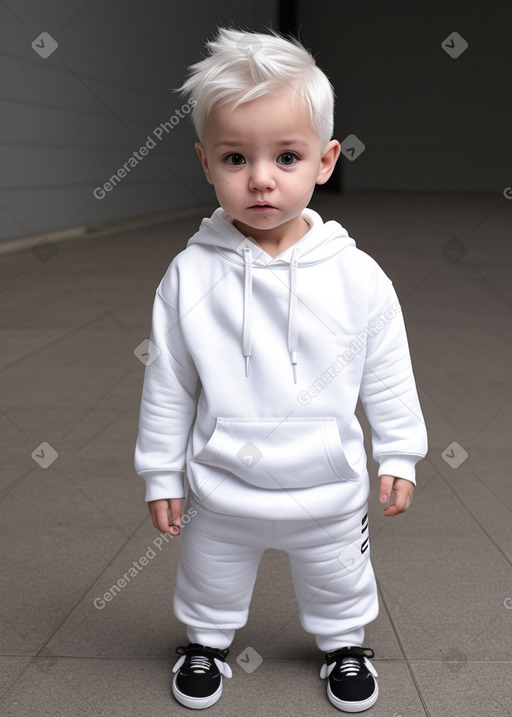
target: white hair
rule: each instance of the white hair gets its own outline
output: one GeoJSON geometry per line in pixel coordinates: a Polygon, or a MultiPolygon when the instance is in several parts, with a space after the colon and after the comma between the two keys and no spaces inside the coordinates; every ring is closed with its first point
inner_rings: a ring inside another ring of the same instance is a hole
{"type": "Polygon", "coordinates": [[[179,89],[182,93],[191,95],[195,102],[192,112],[192,119],[196,133],[201,141],[206,119],[215,105],[234,102],[234,107],[267,94],[281,94],[292,89],[294,101],[298,98],[309,111],[312,126],[324,147],[331,138],[333,133],[334,91],[326,75],[318,68],[312,55],[295,39],[288,40],[278,35],[239,31],[234,29],[218,28],[217,38],[206,43],[210,55],[188,68],[190,75],[179,89]]]}

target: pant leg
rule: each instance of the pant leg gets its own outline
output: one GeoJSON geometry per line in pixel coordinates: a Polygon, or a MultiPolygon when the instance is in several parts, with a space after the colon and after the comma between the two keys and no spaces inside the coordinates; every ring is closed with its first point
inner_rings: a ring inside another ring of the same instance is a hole
{"type": "Polygon", "coordinates": [[[188,638],[192,642],[224,649],[231,644],[236,630],[246,624],[251,598],[259,564],[265,548],[262,541],[261,521],[218,514],[205,508],[193,497],[189,502],[198,512],[181,531],[180,542],[180,557],[174,601],[175,616],[186,625],[188,638]]]}
{"type": "Polygon", "coordinates": [[[364,626],[378,616],[378,599],[376,582],[370,559],[367,507],[353,514],[323,521],[311,521],[307,527],[302,523],[287,536],[288,548],[293,580],[300,612],[301,623],[306,631],[314,634],[319,648],[323,651],[330,651],[346,645],[362,645],[364,637],[364,626]]]}

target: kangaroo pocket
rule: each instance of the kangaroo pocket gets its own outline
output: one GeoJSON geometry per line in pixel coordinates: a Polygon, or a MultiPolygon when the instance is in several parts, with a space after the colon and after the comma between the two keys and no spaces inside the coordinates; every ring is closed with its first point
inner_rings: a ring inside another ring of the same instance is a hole
{"type": "Polygon", "coordinates": [[[249,484],[266,489],[282,489],[305,488],[337,481],[358,481],[359,473],[353,469],[345,456],[335,417],[295,418],[229,418],[219,417],[212,435],[205,447],[195,457],[196,461],[230,472],[249,484]]]}

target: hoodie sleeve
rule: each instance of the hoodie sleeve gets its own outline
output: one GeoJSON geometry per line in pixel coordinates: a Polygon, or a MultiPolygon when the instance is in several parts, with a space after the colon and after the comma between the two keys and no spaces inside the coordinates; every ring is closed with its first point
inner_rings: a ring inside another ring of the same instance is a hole
{"type": "Polygon", "coordinates": [[[198,380],[197,371],[184,342],[177,308],[164,299],[161,284],[157,290],[153,306],[152,325],[150,340],[158,349],[156,358],[146,365],[140,410],[139,427],[135,451],[135,470],[146,481],[146,501],[184,497],[184,480],[186,450],[190,429],[196,413],[198,380]]]}
{"type": "Polygon", "coordinates": [[[398,298],[391,282],[382,272],[376,283],[381,286],[380,297],[385,296],[378,308],[371,313],[364,331],[366,335],[366,355],[360,393],[360,397],[372,430],[373,457],[379,464],[378,475],[390,475],[406,479],[415,483],[415,464],[427,454],[427,435],[417,393],[403,318],[398,298]]]}

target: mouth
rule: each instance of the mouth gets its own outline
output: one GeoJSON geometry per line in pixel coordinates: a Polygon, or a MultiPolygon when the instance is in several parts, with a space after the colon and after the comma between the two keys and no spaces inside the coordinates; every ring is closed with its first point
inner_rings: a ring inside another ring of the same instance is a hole
{"type": "Polygon", "coordinates": [[[267,202],[255,202],[254,204],[248,207],[248,209],[256,211],[269,211],[277,208],[275,206],[267,202]]]}

